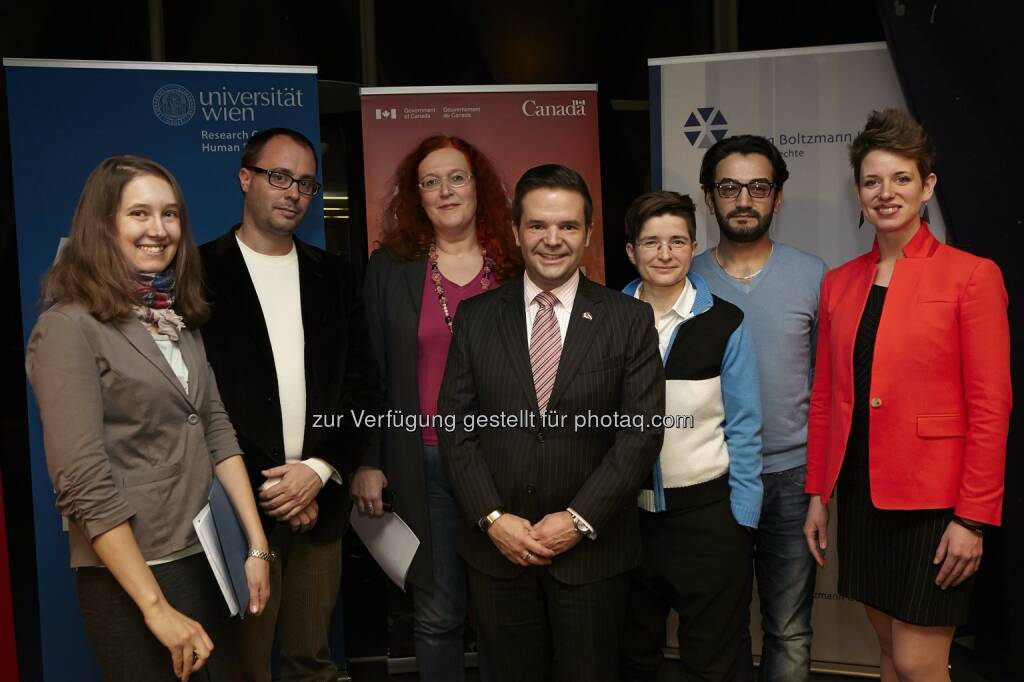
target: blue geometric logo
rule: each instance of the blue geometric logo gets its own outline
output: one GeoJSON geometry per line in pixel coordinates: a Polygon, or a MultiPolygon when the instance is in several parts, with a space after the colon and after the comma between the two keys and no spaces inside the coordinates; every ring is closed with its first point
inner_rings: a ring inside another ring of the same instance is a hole
{"type": "Polygon", "coordinates": [[[152,100],[153,111],[158,119],[166,125],[178,127],[186,124],[193,118],[195,111],[195,100],[191,92],[183,86],[176,84],[167,84],[158,89],[155,93],[152,100]]]}
{"type": "Polygon", "coordinates": [[[716,107],[700,107],[690,114],[683,126],[683,132],[692,145],[698,148],[707,148],[725,137],[727,133],[727,122],[721,111],[716,107]]]}

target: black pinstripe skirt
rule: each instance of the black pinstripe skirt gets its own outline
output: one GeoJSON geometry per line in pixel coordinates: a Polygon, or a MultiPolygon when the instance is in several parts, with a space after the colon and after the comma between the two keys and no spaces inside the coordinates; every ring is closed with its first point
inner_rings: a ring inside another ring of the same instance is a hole
{"type": "Polygon", "coordinates": [[[841,595],[863,603],[907,623],[925,626],[961,625],[968,619],[974,576],[958,586],[942,590],[934,584],[941,565],[933,565],[934,553],[953,514],[953,509],[925,510],[883,510],[873,507],[868,476],[867,440],[865,436],[851,436],[838,485],[838,538],[839,570],[838,591],[841,595]]]}
{"type": "Polygon", "coordinates": [[[925,510],[883,510],[875,508],[871,501],[869,473],[869,399],[874,346],[887,288],[876,285],[871,288],[857,332],[853,356],[854,404],[851,430],[837,488],[838,512],[839,593],[908,623],[925,626],[962,625],[968,618],[974,576],[958,586],[940,590],[934,583],[941,565],[932,564],[936,548],[953,515],[953,509],[925,510]]]}

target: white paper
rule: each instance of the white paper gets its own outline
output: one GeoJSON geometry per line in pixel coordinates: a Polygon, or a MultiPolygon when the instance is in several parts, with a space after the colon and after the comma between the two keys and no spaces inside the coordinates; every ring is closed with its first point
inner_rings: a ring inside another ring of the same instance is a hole
{"type": "Polygon", "coordinates": [[[350,517],[351,524],[375,560],[393,582],[404,591],[407,573],[420,542],[414,533],[398,515],[388,512],[379,517],[371,517],[360,515],[354,505],[350,517]]]}
{"type": "Polygon", "coordinates": [[[193,525],[223,595],[232,617],[239,614],[239,606],[230,580],[228,576],[228,570],[220,546],[209,504],[206,504],[193,520],[193,525]]]}

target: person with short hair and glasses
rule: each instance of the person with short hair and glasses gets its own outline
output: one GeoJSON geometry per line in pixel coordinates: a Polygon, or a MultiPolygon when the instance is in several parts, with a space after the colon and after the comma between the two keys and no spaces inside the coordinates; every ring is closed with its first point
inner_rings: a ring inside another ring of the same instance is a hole
{"type": "MultiPolygon", "coordinates": [[[[806,554],[802,529],[807,500],[804,490],[807,417],[813,373],[819,286],[827,267],[821,259],[772,238],[769,229],[783,205],[783,190],[790,173],[780,152],[768,139],[753,134],[723,138],[706,151],[699,171],[706,206],[719,227],[718,245],[695,257],[692,270],[702,276],[714,294],[740,307],[755,345],[763,420],[763,502],[759,524],[754,534],[754,562],[760,605],[763,644],[759,674],[764,682],[806,682],[810,676],[811,614],[815,574],[814,563],[806,554]]],[[[748,614],[746,620],[738,645],[738,680],[747,681],[754,679],[748,614]]]]}
{"type": "Polygon", "coordinates": [[[737,641],[746,622],[752,582],[752,531],[757,528],[761,509],[761,411],[754,346],[739,308],[713,295],[702,277],[689,270],[697,246],[694,202],[687,196],[666,190],[641,195],[628,208],[625,219],[628,257],[640,275],[623,292],[651,305],[665,371],[665,414],[677,418],[690,417],[691,423],[666,423],[660,456],[637,497],[644,560],[632,577],[623,641],[623,680],[655,680],[663,657],[666,618],[670,608],[677,610],[680,670],[682,679],[723,680],[735,678],[737,641]]]}
{"type": "Polygon", "coordinates": [[[822,284],[816,373],[811,401],[808,440],[806,544],[821,566],[827,549],[828,501],[834,492],[838,499],[839,595],[863,603],[881,647],[881,680],[949,680],[949,653],[955,627],[967,621],[975,574],[982,558],[984,528],[1001,522],[1007,437],[1012,398],[1007,294],[1000,269],[994,262],[938,242],[928,227],[926,204],[934,194],[937,178],[932,169],[936,149],[922,127],[907,113],[893,109],[872,113],[849,148],[854,184],[864,220],[875,228],[873,250],[830,271],[822,284]]]}
{"type": "Polygon", "coordinates": [[[240,661],[239,676],[248,682],[270,682],[271,655],[275,640],[280,651],[281,681],[332,680],[338,675],[329,647],[329,630],[340,587],[342,564],[342,538],[348,528],[351,505],[346,487],[365,451],[374,446],[375,428],[358,428],[347,418],[334,428],[315,428],[314,415],[378,412],[382,392],[367,334],[359,282],[353,269],[341,258],[303,242],[294,235],[321,186],[316,178],[318,164],[315,146],[299,131],[272,127],[252,135],[244,148],[237,177],[243,198],[241,223],[202,247],[206,291],[214,311],[203,329],[212,367],[216,371],[227,408],[232,413],[272,547],[281,556],[270,571],[273,596],[264,615],[244,619],[242,632],[245,655],[240,661]]]}

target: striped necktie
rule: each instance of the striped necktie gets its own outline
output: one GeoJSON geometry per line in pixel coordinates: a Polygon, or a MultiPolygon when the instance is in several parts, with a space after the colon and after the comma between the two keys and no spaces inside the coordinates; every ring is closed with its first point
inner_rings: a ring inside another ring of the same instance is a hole
{"type": "Polygon", "coordinates": [[[540,306],[532,328],[530,348],[530,358],[538,405],[541,413],[545,413],[551,395],[557,372],[561,351],[561,339],[558,324],[552,307],[560,300],[549,291],[542,291],[533,300],[540,306]]]}

